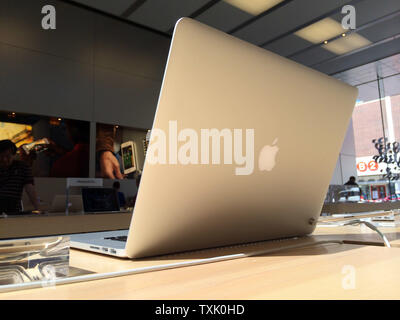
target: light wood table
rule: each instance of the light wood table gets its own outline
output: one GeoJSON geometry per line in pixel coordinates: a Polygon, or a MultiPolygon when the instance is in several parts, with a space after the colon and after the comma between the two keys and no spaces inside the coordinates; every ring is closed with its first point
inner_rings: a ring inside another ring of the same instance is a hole
{"type": "MultiPolygon", "coordinates": [[[[383,246],[329,243],[315,244],[319,240],[339,239],[345,231],[341,227],[317,228],[314,236],[296,240],[290,240],[290,244],[299,243],[309,244],[308,247],[289,249],[257,256],[181,268],[139,274],[51,287],[4,293],[0,294],[0,300],[7,299],[198,299],[202,300],[209,299],[400,299],[400,247],[387,248],[383,246]]],[[[275,248],[287,244],[287,242],[268,242],[228,248],[198,251],[191,253],[137,261],[123,260],[71,249],[71,265],[96,272],[107,272],[135,268],[151,264],[154,265],[213,256],[275,248]]],[[[359,239],[371,240],[369,232],[358,232],[359,239]]],[[[355,235],[357,227],[350,227],[355,235]]]]}
{"type": "MultiPolygon", "coordinates": [[[[361,225],[351,226],[339,226],[341,227],[322,225],[318,225],[313,235],[318,237],[318,239],[332,239],[343,240],[347,243],[360,244],[364,245],[366,244],[379,245],[383,246],[384,244],[382,239],[377,232],[362,224],[361,225]]],[[[400,216],[395,212],[395,226],[385,227],[381,226],[377,228],[383,233],[389,241],[392,247],[400,247],[400,216]]],[[[346,218],[344,217],[339,218],[327,217],[320,217],[319,221],[323,224],[328,221],[337,222],[347,222],[358,219],[380,217],[385,216],[390,214],[390,212],[384,213],[385,214],[373,212],[346,218]]]]}

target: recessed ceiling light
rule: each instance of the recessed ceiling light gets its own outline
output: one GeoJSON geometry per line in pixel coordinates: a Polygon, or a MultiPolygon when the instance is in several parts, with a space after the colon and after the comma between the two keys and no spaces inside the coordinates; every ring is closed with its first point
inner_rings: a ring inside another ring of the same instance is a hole
{"type": "Polygon", "coordinates": [[[340,23],[330,18],[326,18],[319,21],[296,32],[294,34],[312,43],[317,44],[322,42],[327,39],[331,39],[339,35],[344,33],[345,30],[340,23]]]}
{"type": "Polygon", "coordinates": [[[369,40],[360,35],[356,33],[353,33],[345,37],[340,38],[330,42],[327,44],[322,45],[323,48],[332,52],[338,55],[341,55],[361,48],[370,45],[371,43],[369,40]]]}
{"type": "Polygon", "coordinates": [[[227,3],[255,16],[260,14],[265,11],[275,6],[284,0],[223,0],[227,3]]]}

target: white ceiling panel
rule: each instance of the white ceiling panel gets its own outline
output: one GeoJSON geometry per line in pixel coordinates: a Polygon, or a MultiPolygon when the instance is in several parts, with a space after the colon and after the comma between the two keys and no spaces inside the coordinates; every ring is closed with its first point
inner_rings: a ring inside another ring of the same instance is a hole
{"type": "Polygon", "coordinates": [[[128,19],[135,22],[163,32],[166,32],[171,29],[179,18],[188,16],[209,2],[209,0],[148,0],[129,16],[128,19]]]}
{"type": "Polygon", "coordinates": [[[302,0],[300,1],[294,1],[268,14],[242,29],[234,33],[235,36],[255,44],[259,45],[263,43],[298,27],[318,17],[344,5],[351,0],[302,0]]]}
{"type": "Polygon", "coordinates": [[[75,2],[86,5],[88,6],[111,14],[120,16],[135,0],[73,0],[73,2],[75,2]]]}
{"type": "Polygon", "coordinates": [[[227,3],[223,1],[221,1],[206,11],[196,18],[199,21],[223,31],[227,32],[238,26],[248,20],[252,18],[253,16],[227,3]]]}

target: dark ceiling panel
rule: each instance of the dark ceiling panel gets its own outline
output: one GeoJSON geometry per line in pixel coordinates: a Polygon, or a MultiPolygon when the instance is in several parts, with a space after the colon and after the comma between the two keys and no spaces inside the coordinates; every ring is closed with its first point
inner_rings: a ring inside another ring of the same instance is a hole
{"type": "Polygon", "coordinates": [[[107,0],[73,0],[73,2],[76,2],[108,13],[115,15],[120,15],[136,0],[111,0],[113,1],[107,0]]]}
{"type": "Polygon", "coordinates": [[[309,50],[303,52],[299,54],[292,57],[291,58],[291,59],[304,65],[308,66],[330,59],[336,57],[336,55],[330,51],[326,50],[319,46],[316,46],[309,50]]]}
{"type": "Polygon", "coordinates": [[[391,37],[399,33],[400,31],[400,16],[398,16],[390,20],[384,21],[373,26],[365,29],[359,32],[358,33],[366,38],[372,42],[377,42],[384,39],[391,37]]]}
{"type": "Polygon", "coordinates": [[[359,66],[388,57],[395,54],[399,53],[400,49],[400,35],[394,39],[361,51],[348,56],[344,56],[324,62],[319,64],[312,67],[318,70],[327,74],[334,74],[346,70],[359,66]]]}
{"type": "Polygon", "coordinates": [[[252,18],[252,15],[249,14],[223,1],[221,1],[197,17],[197,20],[211,26],[223,31],[227,32],[235,27],[252,18]]]}
{"type": "MultiPolygon", "coordinates": [[[[388,38],[394,36],[398,34],[400,30],[400,16],[390,20],[386,20],[381,23],[376,24],[359,32],[358,33],[373,43],[375,43],[388,38]]],[[[336,55],[332,53],[319,46],[315,47],[315,46],[311,48],[293,56],[292,59],[305,65],[309,66],[314,65],[332,58],[336,55]]],[[[350,54],[347,56],[350,57],[350,54]]]]}
{"type": "Polygon", "coordinates": [[[250,25],[234,33],[233,35],[257,45],[264,43],[297,27],[311,21],[316,18],[325,14],[350,2],[350,0],[303,0],[299,1],[294,1],[256,21],[250,25]]]}
{"type": "Polygon", "coordinates": [[[312,46],[312,43],[309,42],[293,34],[292,34],[271,43],[263,47],[264,48],[268,50],[270,50],[279,54],[283,56],[288,56],[294,53],[312,46]]]}
{"type": "Polygon", "coordinates": [[[135,22],[160,31],[166,32],[171,29],[179,18],[189,16],[194,12],[209,2],[209,0],[147,0],[144,4],[137,9],[133,14],[128,17],[128,19],[135,22]]]}
{"type": "MultiPolygon", "coordinates": [[[[396,41],[391,39],[399,37],[400,25],[400,16],[396,16],[396,17],[390,20],[383,20],[383,22],[374,24],[369,27],[364,29],[358,33],[372,42],[372,44],[377,44],[365,49],[366,50],[357,51],[344,55],[342,58],[338,57],[337,61],[344,59],[343,61],[347,59],[349,61],[353,59],[352,56],[361,57],[365,58],[365,57],[369,56],[371,62],[381,58],[381,51],[377,48],[389,48],[390,52],[397,53],[400,51],[400,46],[396,47],[398,48],[387,45],[390,43],[396,43],[396,41]],[[374,56],[375,53],[379,56],[374,56]],[[382,42],[382,44],[378,43],[382,42]]],[[[328,61],[328,58],[326,62],[328,64],[334,63],[334,61],[328,61]]],[[[312,64],[315,65],[321,62],[321,61],[312,64]]]]}
{"type": "MultiPolygon", "coordinates": [[[[400,31],[400,14],[392,13],[387,8],[394,9],[400,6],[400,1],[395,3],[391,0],[383,0],[388,7],[382,8],[379,6],[370,8],[378,11],[374,18],[366,9],[365,3],[373,4],[370,1],[364,1],[355,4],[357,12],[358,26],[360,30],[358,33],[374,43],[395,35],[400,31]]],[[[292,34],[271,43],[263,48],[270,49],[279,54],[286,56],[294,54],[295,60],[304,61],[299,57],[312,56],[312,54],[306,54],[309,49],[312,53],[315,48],[316,47],[304,40],[300,41],[295,35],[292,34]]],[[[339,22],[342,15],[334,15],[333,17],[339,22]]]]}
{"type": "MultiPolygon", "coordinates": [[[[396,77],[400,77],[400,54],[398,54],[375,62],[374,62],[358,67],[339,73],[334,75],[334,77],[351,85],[357,86],[361,84],[365,84],[369,82],[377,80],[377,74],[381,77],[391,79],[393,75],[396,77]]],[[[399,83],[390,81],[390,86],[395,83],[399,83]]],[[[385,86],[386,79],[383,84],[385,86]]],[[[399,84],[398,90],[400,90],[400,86],[399,84]]]]}
{"type": "MultiPolygon", "coordinates": [[[[396,11],[400,10],[400,0],[365,0],[354,4],[356,11],[356,26],[359,27],[376,19],[383,17],[392,13],[396,11]]],[[[341,22],[343,17],[340,13],[332,16],[337,21],[341,22]]]]}
{"type": "Polygon", "coordinates": [[[142,6],[147,0],[135,0],[121,15],[121,17],[125,18],[125,19],[131,15],[132,15],[132,13],[142,6]]]}
{"type": "MultiPolygon", "coordinates": [[[[330,74],[385,57],[400,52],[400,46],[398,32],[400,28],[400,15],[396,16],[400,9],[400,0],[286,0],[279,5],[256,17],[228,4],[222,0],[75,0],[75,2],[94,8],[113,15],[120,15],[124,12],[129,13],[128,8],[136,9],[129,16],[129,20],[159,31],[168,33],[180,17],[198,14],[194,18],[201,22],[260,46],[266,49],[304,64],[309,65],[323,72],[330,74]],[[340,23],[343,16],[341,9],[345,4],[350,4],[356,7],[358,33],[376,44],[362,50],[339,57],[294,35],[293,32],[318,20],[329,16],[340,23]]],[[[380,63],[382,73],[388,74],[392,72],[390,66],[380,63]]],[[[365,80],[372,75],[368,73],[358,78],[365,80]]],[[[65,2],[73,2],[65,0],[61,0],[65,2]]]]}

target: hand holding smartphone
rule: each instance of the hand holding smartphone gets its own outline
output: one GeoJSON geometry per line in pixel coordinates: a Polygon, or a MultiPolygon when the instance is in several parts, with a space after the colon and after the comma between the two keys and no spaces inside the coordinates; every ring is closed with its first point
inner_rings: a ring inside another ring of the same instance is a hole
{"type": "Polygon", "coordinates": [[[122,154],[122,158],[123,168],[124,174],[128,174],[132,172],[134,172],[139,169],[138,168],[136,160],[136,146],[135,142],[131,141],[130,141],[123,143],[121,146],[122,154]]]}

